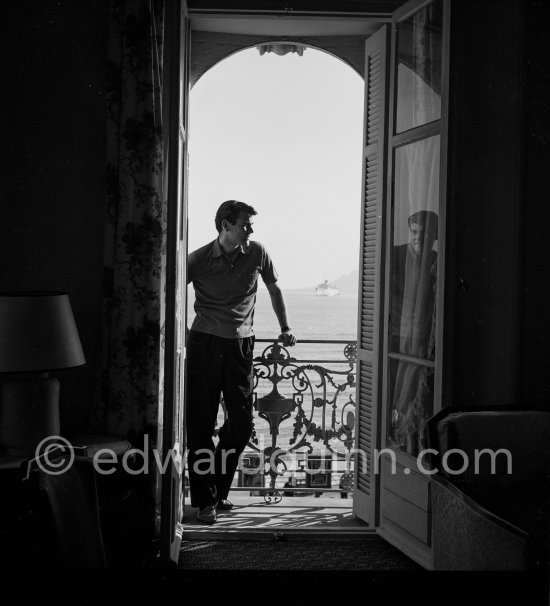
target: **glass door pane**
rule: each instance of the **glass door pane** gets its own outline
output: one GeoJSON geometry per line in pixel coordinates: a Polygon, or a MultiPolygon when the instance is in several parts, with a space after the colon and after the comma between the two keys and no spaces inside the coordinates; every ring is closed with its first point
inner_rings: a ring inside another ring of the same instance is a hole
{"type": "Polygon", "coordinates": [[[426,6],[398,24],[398,41],[396,134],[441,118],[442,24],[442,1],[437,1],[426,6]]]}
{"type": "Polygon", "coordinates": [[[390,308],[388,354],[390,358],[388,372],[388,440],[391,446],[415,456],[423,447],[423,432],[425,421],[433,413],[433,372],[435,355],[437,275],[437,255],[440,148],[440,137],[438,135],[397,148],[394,153],[393,192],[393,238],[391,250],[390,285],[390,308]]]}
{"type": "Polygon", "coordinates": [[[390,403],[391,401],[390,416],[388,427],[388,446],[414,456],[421,450],[427,447],[424,441],[425,422],[433,414],[434,368],[430,366],[391,358],[389,368],[390,403]]]}

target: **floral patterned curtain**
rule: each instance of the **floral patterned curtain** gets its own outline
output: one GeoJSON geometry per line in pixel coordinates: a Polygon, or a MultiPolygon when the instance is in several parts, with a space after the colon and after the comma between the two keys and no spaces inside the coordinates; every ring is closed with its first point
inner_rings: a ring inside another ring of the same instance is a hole
{"type": "Polygon", "coordinates": [[[164,306],[166,211],[163,165],[163,141],[161,99],[164,0],[111,0],[109,17],[107,115],[107,195],[104,258],[102,362],[101,377],[101,401],[94,412],[94,431],[126,437],[134,444],[141,444],[146,434],[153,442],[156,438],[162,398],[163,364],[162,333],[164,306]]]}

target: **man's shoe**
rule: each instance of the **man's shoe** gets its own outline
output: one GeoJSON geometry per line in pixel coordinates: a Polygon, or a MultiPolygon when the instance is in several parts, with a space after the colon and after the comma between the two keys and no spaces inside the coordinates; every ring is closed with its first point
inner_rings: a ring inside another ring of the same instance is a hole
{"type": "Polygon", "coordinates": [[[216,507],[220,510],[228,511],[232,509],[233,505],[229,500],[225,499],[220,499],[222,500],[219,500],[216,507]]]}
{"type": "Polygon", "coordinates": [[[214,505],[210,505],[200,509],[197,514],[197,520],[204,524],[214,524],[217,519],[217,515],[216,510],[214,505]]]}

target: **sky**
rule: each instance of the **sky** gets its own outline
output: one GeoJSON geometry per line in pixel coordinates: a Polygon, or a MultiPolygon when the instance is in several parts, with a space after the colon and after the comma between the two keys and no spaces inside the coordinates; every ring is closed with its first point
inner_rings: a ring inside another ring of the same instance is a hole
{"type": "Polygon", "coordinates": [[[308,47],[303,55],[266,53],[262,55],[254,48],[237,53],[221,62],[202,76],[192,89],[190,99],[189,157],[189,252],[216,238],[214,216],[219,205],[228,198],[244,201],[256,209],[252,239],[263,243],[271,255],[283,288],[309,288],[325,280],[334,280],[357,269],[359,250],[363,100],[363,80],[351,67],[326,53],[308,47]]]}

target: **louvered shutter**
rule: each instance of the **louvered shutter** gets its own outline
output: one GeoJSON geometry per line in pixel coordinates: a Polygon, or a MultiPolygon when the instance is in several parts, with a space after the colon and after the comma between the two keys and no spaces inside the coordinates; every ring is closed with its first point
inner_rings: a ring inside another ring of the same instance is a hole
{"type": "Polygon", "coordinates": [[[382,242],[384,219],[384,206],[386,175],[386,134],[385,130],[388,82],[388,26],[384,26],[367,40],[365,60],[365,98],[362,199],[360,273],[358,333],[356,445],[358,451],[355,466],[354,514],[373,526],[377,524],[377,478],[374,472],[374,449],[378,449],[379,437],[378,414],[378,386],[380,382],[378,356],[380,344],[382,277],[382,242]]]}

